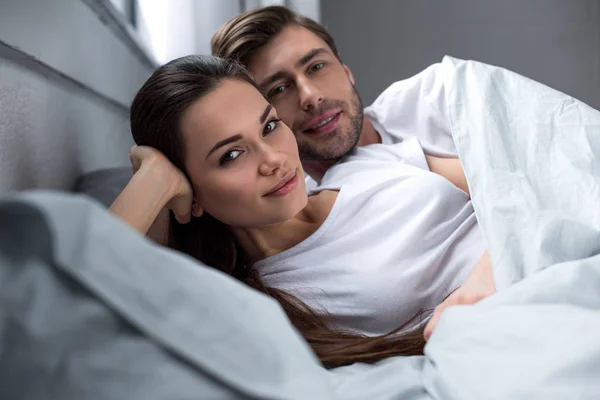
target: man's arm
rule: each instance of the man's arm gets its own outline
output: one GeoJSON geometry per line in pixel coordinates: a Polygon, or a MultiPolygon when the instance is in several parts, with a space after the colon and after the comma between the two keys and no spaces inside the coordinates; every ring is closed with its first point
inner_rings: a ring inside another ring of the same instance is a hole
{"type": "Polygon", "coordinates": [[[427,155],[425,155],[430,170],[435,173],[445,178],[462,190],[470,197],[470,193],[466,178],[461,164],[458,158],[443,158],[427,155]]]}

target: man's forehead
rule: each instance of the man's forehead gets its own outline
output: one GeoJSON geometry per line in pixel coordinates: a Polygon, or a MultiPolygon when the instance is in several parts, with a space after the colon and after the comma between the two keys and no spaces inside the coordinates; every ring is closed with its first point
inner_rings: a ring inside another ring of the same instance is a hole
{"type": "Polygon", "coordinates": [[[292,24],[284,29],[278,34],[266,45],[257,52],[250,60],[248,67],[254,78],[259,82],[269,76],[278,72],[295,68],[296,63],[312,51],[322,48],[331,54],[331,50],[325,41],[317,35],[309,30],[298,25],[292,24]]]}

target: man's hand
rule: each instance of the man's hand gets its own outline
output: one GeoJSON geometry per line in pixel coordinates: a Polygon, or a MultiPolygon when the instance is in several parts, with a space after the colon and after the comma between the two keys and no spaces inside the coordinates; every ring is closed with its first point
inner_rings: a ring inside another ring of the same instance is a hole
{"type": "Polygon", "coordinates": [[[448,307],[456,305],[466,305],[473,304],[497,291],[494,284],[491,263],[488,253],[486,251],[474,268],[471,274],[467,279],[464,284],[452,293],[439,305],[435,309],[432,317],[426,326],[424,333],[425,340],[428,340],[440,318],[442,312],[448,307]]]}

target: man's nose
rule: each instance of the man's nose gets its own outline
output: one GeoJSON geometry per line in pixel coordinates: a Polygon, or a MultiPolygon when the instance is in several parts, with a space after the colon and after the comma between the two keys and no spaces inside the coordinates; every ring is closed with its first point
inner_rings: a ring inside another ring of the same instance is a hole
{"type": "Polygon", "coordinates": [[[307,112],[314,108],[318,108],[320,104],[324,101],[324,96],[317,86],[308,80],[304,80],[297,83],[300,97],[300,104],[302,109],[307,112]]]}

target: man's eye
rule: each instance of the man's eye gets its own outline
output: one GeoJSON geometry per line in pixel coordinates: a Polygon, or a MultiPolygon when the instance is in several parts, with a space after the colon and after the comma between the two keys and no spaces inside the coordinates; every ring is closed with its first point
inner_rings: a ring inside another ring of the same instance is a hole
{"type": "Polygon", "coordinates": [[[285,85],[279,85],[274,88],[269,92],[269,96],[275,96],[284,92],[286,87],[285,85]]]}
{"type": "Polygon", "coordinates": [[[236,159],[242,154],[242,150],[232,150],[227,152],[221,157],[220,161],[220,165],[222,165],[232,161],[236,159]]]}
{"type": "Polygon", "coordinates": [[[322,63],[317,63],[312,66],[311,67],[311,71],[315,72],[321,69],[325,66],[325,63],[324,63],[320,62],[322,63]]]}

